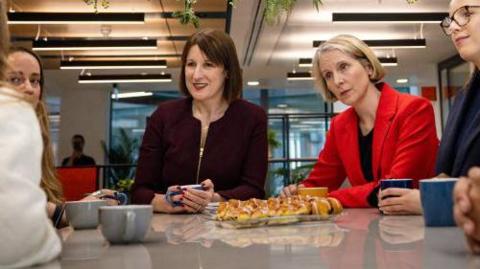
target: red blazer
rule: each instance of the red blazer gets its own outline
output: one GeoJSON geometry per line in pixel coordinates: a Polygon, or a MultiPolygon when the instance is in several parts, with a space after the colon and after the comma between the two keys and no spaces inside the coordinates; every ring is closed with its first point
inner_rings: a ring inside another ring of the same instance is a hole
{"type": "Polygon", "coordinates": [[[320,153],[317,162],[308,177],[301,183],[308,187],[325,186],[329,188],[329,196],[339,199],[345,207],[370,207],[367,199],[369,195],[376,187],[380,179],[393,178],[411,178],[417,180],[432,177],[434,173],[435,158],[439,142],[436,133],[434,114],[433,109],[429,101],[423,98],[397,92],[385,83],[379,83],[377,86],[381,92],[381,96],[376,114],[373,137],[372,162],[373,181],[369,182],[365,179],[361,168],[358,138],[358,118],[354,109],[350,108],[333,118],[326,140],[324,148],[320,153]],[[339,189],[347,177],[352,187],[339,189]]]}

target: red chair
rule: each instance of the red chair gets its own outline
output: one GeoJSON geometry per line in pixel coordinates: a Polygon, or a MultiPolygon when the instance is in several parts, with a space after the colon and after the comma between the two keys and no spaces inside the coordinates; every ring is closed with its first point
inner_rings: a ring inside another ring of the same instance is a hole
{"type": "Polygon", "coordinates": [[[65,199],[67,201],[75,201],[84,198],[86,194],[94,192],[98,189],[98,168],[94,166],[92,167],[61,167],[57,168],[58,177],[62,185],[65,199]]]}

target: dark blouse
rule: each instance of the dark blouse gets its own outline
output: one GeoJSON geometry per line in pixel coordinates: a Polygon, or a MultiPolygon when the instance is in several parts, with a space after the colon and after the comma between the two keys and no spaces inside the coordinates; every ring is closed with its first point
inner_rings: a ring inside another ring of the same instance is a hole
{"type": "MultiPolygon", "coordinates": [[[[234,198],[243,200],[255,197],[264,198],[264,185],[266,177],[268,163],[267,150],[267,118],[263,109],[244,100],[237,100],[232,102],[222,118],[210,124],[200,167],[199,182],[210,178],[214,184],[216,192],[226,199],[234,198]]],[[[192,184],[196,183],[201,131],[201,122],[192,116],[192,98],[186,98],[179,100],[162,103],[152,115],[148,122],[145,134],[142,142],[135,181],[132,190],[132,203],[145,204],[151,203],[155,193],[165,193],[169,186],[176,185],[192,184]]]]}
{"type": "Polygon", "coordinates": [[[358,131],[358,135],[360,151],[360,159],[361,163],[362,171],[366,180],[370,183],[373,179],[372,166],[372,153],[373,129],[366,135],[364,136],[361,131],[359,126],[358,131]]]}

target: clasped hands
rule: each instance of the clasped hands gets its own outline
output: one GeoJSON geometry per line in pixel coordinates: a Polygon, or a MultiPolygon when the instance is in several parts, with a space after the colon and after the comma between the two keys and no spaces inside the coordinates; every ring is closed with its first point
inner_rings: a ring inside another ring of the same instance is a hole
{"type": "Polygon", "coordinates": [[[480,254],[480,175],[480,168],[474,167],[469,170],[467,177],[461,177],[456,184],[454,190],[454,215],[457,225],[464,231],[469,249],[476,254],[480,254]]]}

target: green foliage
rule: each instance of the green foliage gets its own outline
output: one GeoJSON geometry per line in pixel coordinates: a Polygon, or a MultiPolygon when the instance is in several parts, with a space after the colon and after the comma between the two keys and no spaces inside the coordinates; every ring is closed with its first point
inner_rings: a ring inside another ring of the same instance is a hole
{"type": "Polygon", "coordinates": [[[267,140],[270,150],[272,150],[280,146],[280,142],[277,140],[276,136],[276,132],[274,130],[270,129],[268,129],[267,136],[267,140]]]}
{"type": "Polygon", "coordinates": [[[126,193],[129,193],[134,182],[134,179],[130,178],[126,179],[120,179],[117,183],[115,189],[118,191],[126,193]]]}
{"type": "MultiPolygon", "coordinates": [[[[314,163],[310,163],[312,164],[308,164],[296,167],[296,168],[290,171],[290,176],[289,181],[288,179],[289,184],[294,184],[298,183],[307,177],[314,165],[314,163]]],[[[271,171],[272,175],[273,176],[281,176],[286,177],[288,173],[288,169],[282,167],[271,171]]]]}
{"type": "Polygon", "coordinates": [[[95,13],[98,13],[98,4],[100,1],[101,6],[105,9],[107,9],[110,5],[110,0],[82,0],[88,5],[93,5],[93,6],[95,13]]]}
{"type": "Polygon", "coordinates": [[[199,26],[199,17],[197,16],[196,15],[194,11],[193,6],[197,1],[198,0],[183,0],[184,2],[184,7],[183,11],[177,11],[172,14],[173,17],[179,18],[180,23],[185,25],[190,23],[196,28],[200,27],[199,26]]]}
{"type": "MultiPolygon", "coordinates": [[[[130,137],[125,129],[120,128],[116,138],[117,143],[113,144],[109,149],[105,142],[106,141],[101,141],[101,144],[109,164],[121,164],[130,165],[136,163],[136,154],[138,151],[139,144],[139,140],[135,138],[130,137]]],[[[119,167],[110,169],[113,178],[112,181],[117,182],[121,179],[127,179],[133,177],[134,169],[130,167],[119,167]]]]}
{"type": "MultiPolygon", "coordinates": [[[[266,1],[265,12],[265,19],[267,23],[271,25],[277,23],[280,15],[284,12],[289,13],[293,8],[297,0],[263,0],[266,1]]],[[[172,16],[179,19],[180,23],[186,25],[191,23],[195,28],[199,28],[200,22],[198,15],[197,17],[194,10],[194,4],[196,4],[197,0],[176,0],[179,1],[184,1],[184,9],[181,11],[175,11],[172,16]]],[[[88,5],[93,5],[96,14],[98,11],[98,3],[100,2],[102,7],[105,9],[109,7],[110,3],[110,0],[82,0],[88,5]]],[[[319,11],[319,6],[323,4],[322,0],[312,0],[313,5],[316,10],[319,11]]],[[[238,0],[226,0],[228,5],[234,6],[237,4],[238,0]]],[[[406,0],[410,4],[414,4],[419,0],[406,0]]]]}

